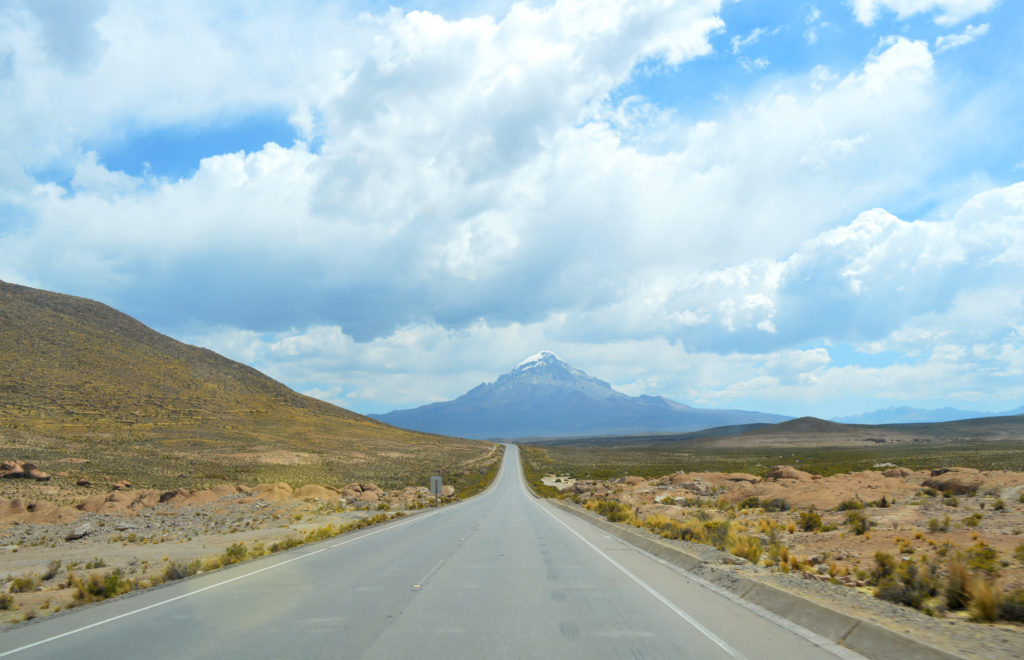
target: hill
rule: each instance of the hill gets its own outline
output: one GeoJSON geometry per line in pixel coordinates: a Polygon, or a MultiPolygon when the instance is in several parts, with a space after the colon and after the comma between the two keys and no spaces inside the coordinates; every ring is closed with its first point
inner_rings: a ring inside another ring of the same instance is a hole
{"type": "Polygon", "coordinates": [[[482,383],[455,400],[373,416],[379,420],[405,428],[472,438],[510,438],[555,437],[692,431],[720,426],[757,423],[773,423],[788,419],[783,416],[750,411],[694,408],[659,396],[629,396],[613,389],[609,383],[593,377],[561,360],[551,352],[543,351],[524,361],[492,383],[482,383]]]}
{"type": "Polygon", "coordinates": [[[129,479],[155,487],[199,486],[219,482],[287,481],[293,483],[344,483],[358,479],[388,485],[425,484],[430,472],[443,469],[452,477],[480,466],[491,445],[406,431],[295,392],[254,369],[205,349],[180,343],[107,306],[94,301],[0,282],[0,457],[37,461],[48,471],[99,479],[129,479]]]}

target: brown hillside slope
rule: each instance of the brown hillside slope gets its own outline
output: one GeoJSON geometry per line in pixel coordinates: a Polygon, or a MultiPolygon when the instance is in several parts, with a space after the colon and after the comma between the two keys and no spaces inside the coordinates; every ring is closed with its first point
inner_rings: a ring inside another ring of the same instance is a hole
{"type": "Polygon", "coordinates": [[[424,482],[429,472],[442,468],[455,476],[464,464],[491,452],[492,445],[404,431],[295,392],[255,370],[208,350],[180,343],[107,306],[94,301],[0,282],[0,458],[31,460],[45,470],[98,479],[130,479],[156,487],[210,484],[214,482],[286,480],[295,483],[343,483],[360,478],[394,486],[424,482]]]}

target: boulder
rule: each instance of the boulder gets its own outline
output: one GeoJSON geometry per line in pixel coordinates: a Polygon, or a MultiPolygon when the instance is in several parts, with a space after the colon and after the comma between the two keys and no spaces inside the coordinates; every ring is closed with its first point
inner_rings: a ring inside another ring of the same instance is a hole
{"type": "Polygon", "coordinates": [[[455,495],[455,488],[449,485],[444,485],[442,488],[441,496],[445,497],[449,497],[455,495]]]}
{"type": "Polygon", "coordinates": [[[377,491],[369,490],[365,490],[358,495],[357,498],[360,501],[375,501],[379,500],[379,495],[377,491]]]}
{"type": "Polygon", "coordinates": [[[77,480],[76,483],[77,486],[85,486],[87,487],[92,485],[92,483],[89,479],[82,477],[77,480]]]}
{"type": "Polygon", "coordinates": [[[370,483],[361,483],[360,486],[362,491],[365,492],[370,491],[379,493],[383,492],[381,488],[374,484],[370,483]]]}
{"type": "Polygon", "coordinates": [[[0,462],[0,477],[5,478],[22,478],[33,479],[39,481],[49,481],[51,477],[33,464],[18,460],[0,462]]]}
{"type": "Polygon", "coordinates": [[[126,490],[131,489],[131,483],[127,481],[123,480],[111,484],[111,489],[115,491],[126,490]]]}
{"type": "Polygon", "coordinates": [[[893,478],[901,478],[906,477],[912,474],[912,471],[908,469],[900,467],[897,467],[886,470],[882,472],[883,476],[893,478]]]}
{"type": "Polygon", "coordinates": [[[688,476],[685,472],[677,472],[668,476],[668,480],[669,484],[678,486],[684,483],[691,482],[692,478],[688,476]]]}
{"type": "Polygon", "coordinates": [[[80,539],[94,532],[94,529],[90,523],[85,523],[80,525],[66,535],[64,540],[71,541],[80,539]]]}
{"type": "Polygon", "coordinates": [[[930,487],[940,491],[948,491],[960,495],[974,495],[983,483],[983,477],[976,469],[962,468],[949,468],[936,475],[934,470],[932,476],[924,481],[922,485],[926,487],[930,487]]]}

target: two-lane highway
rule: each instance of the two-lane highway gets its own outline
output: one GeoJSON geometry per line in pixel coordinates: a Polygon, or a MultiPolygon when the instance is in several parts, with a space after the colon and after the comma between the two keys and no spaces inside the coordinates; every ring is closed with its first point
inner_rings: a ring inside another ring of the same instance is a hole
{"type": "Polygon", "coordinates": [[[522,480],[516,447],[509,446],[500,475],[490,490],[470,501],[113,601],[80,609],[0,635],[0,650],[18,658],[540,658],[801,658],[836,657],[827,649],[743,607],[597,529],[528,495],[522,480]]]}

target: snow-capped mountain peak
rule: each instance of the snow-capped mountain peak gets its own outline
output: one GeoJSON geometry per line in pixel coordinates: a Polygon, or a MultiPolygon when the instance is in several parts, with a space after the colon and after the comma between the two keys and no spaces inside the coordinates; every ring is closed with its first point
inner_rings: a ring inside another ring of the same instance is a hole
{"type": "Polygon", "coordinates": [[[554,352],[543,350],[525,359],[516,366],[516,370],[533,368],[547,364],[562,362],[554,352]]]}
{"type": "Polygon", "coordinates": [[[733,423],[776,422],[787,418],[755,412],[695,409],[659,396],[632,397],[614,389],[609,383],[589,375],[558,358],[553,352],[544,350],[532,355],[492,382],[483,382],[455,400],[373,416],[380,420],[406,428],[466,437],[481,438],[635,433],[672,430],[687,431],[733,423]]]}

